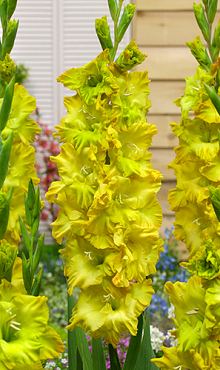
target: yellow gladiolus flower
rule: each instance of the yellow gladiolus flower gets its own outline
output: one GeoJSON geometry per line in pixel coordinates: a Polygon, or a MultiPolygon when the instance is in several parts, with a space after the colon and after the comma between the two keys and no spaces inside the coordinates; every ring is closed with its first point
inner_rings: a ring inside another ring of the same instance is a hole
{"type": "Polygon", "coordinates": [[[27,366],[39,367],[39,360],[57,356],[64,350],[62,340],[53,329],[47,326],[47,322],[49,317],[49,312],[46,304],[47,298],[38,296],[39,297],[30,296],[21,294],[20,290],[10,283],[4,280],[0,286],[0,346],[1,350],[0,357],[0,366],[2,370],[23,369],[27,366]]]}
{"type": "Polygon", "coordinates": [[[66,328],[73,330],[76,325],[82,327],[86,330],[90,330],[93,337],[98,338],[103,335],[115,348],[121,334],[129,330],[133,336],[137,334],[137,318],[141,313],[145,309],[149,306],[152,294],[154,293],[150,279],[146,280],[142,284],[136,283],[131,284],[131,290],[125,295],[120,294],[120,287],[119,290],[119,297],[114,297],[114,295],[110,293],[106,294],[106,292],[99,286],[89,289],[80,293],[78,302],[72,313],[71,324],[66,328]]]}

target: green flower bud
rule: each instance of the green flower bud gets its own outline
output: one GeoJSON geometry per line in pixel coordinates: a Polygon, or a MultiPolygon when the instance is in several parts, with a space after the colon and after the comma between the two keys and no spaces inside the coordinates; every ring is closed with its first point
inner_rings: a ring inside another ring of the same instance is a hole
{"type": "Polygon", "coordinates": [[[117,21],[118,11],[119,11],[118,7],[117,0],[108,0],[108,3],[110,12],[112,19],[114,22],[117,21]]]}
{"type": "Polygon", "coordinates": [[[20,216],[19,214],[19,221],[22,235],[24,243],[26,247],[29,252],[30,254],[31,252],[31,240],[27,229],[25,224],[23,220],[20,216]]]}
{"type": "Polygon", "coordinates": [[[44,244],[45,233],[43,233],[39,238],[37,244],[37,245],[33,258],[33,272],[35,272],[37,268],[41,258],[43,248],[44,244]]]}
{"type": "Polygon", "coordinates": [[[208,15],[207,13],[209,23],[213,23],[216,13],[217,10],[218,0],[209,0],[208,7],[208,15]]]}
{"type": "Polygon", "coordinates": [[[27,260],[24,253],[22,253],[22,269],[23,277],[25,288],[28,294],[30,294],[32,287],[32,282],[30,268],[30,264],[29,260],[27,260]]]}
{"type": "Polygon", "coordinates": [[[220,19],[217,26],[215,29],[212,43],[213,46],[220,46],[220,19]]]}
{"type": "Polygon", "coordinates": [[[212,204],[217,217],[219,222],[220,222],[220,186],[216,188],[212,186],[209,186],[209,191],[212,204]]]}
{"type": "Polygon", "coordinates": [[[130,24],[133,17],[135,11],[136,5],[132,4],[126,4],[128,5],[124,7],[124,10],[117,29],[117,42],[119,43],[122,39],[127,29],[130,24]]]}
{"type": "Polygon", "coordinates": [[[198,24],[201,30],[205,40],[208,42],[209,40],[209,25],[206,18],[205,14],[204,9],[201,3],[197,5],[194,3],[193,7],[195,16],[198,24]]]}
{"type": "Polygon", "coordinates": [[[111,38],[110,32],[110,28],[107,22],[107,16],[104,16],[100,19],[96,19],[95,22],[95,27],[97,35],[101,44],[103,50],[107,49],[112,50],[113,48],[113,44],[111,38]]]}
{"type": "Polygon", "coordinates": [[[0,191],[0,239],[1,241],[4,237],[5,233],[7,229],[8,222],[10,210],[11,201],[12,197],[13,189],[12,187],[7,196],[6,193],[0,191]]]}
{"type": "Polygon", "coordinates": [[[39,272],[35,278],[31,292],[31,295],[34,296],[38,296],[40,292],[42,278],[43,272],[43,268],[41,268],[39,272]]]}
{"type": "Polygon", "coordinates": [[[9,54],[6,54],[6,55],[3,61],[0,61],[0,70],[1,76],[3,83],[9,83],[14,76],[16,72],[16,66],[13,60],[11,59],[9,54]]]}
{"type": "Polygon", "coordinates": [[[141,52],[135,42],[134,37],[133,40],[126,46],[124,50],[120,55],[116,61],[117,64],[121,67],[122,71],[126,71],[130,70],[135,66],[142,63],[145,60],[146,56],[146,55],[141,52]]]}
{"type": "Polygon", "coordinates": [[[0,283],[3,278],[10,282],[11,280],[12,275],[12,271],[14,263],[17,253],[17,246],[8,244],[6,240],[1,240],[0,243],[0,283]]]}
{"type": "Polygon", "coordinates": [[[197,60],[204,70],[208,71],[210,70],[211,62],[205,47],[202,44],[200,38],[200,36],[197,36],[194,41],[190,42],[186,42],[186,44],[190,49],[192,54],[197,60]]]}
{"type": "Polygon", "coordinates": [[[212,240],[208,238],[208,235],[205,235],[206,239],[202,242],[200,250],[190,259],[189,263],[185,262],[181,263],[181,266],[186,268],[191,273],[208,280],[219,277],[220,273],[220,250],[217,250],[216,244],[214,245],[212,240]]]}
{"type": "Polygon", "coordinates": [[[2,59],[4,59],[7,53],[10,54],[11,50],[12,50],[17,32],[19,21],[16,22],[15,20],[11,21],[12,20],[9,20],[7,25],[7,29],[6,34],[3,40],[2,47],[2,59]]]}
{"type": "Polygon", "coordinates": [[[37,234],[39,226],[40,218],[40,212],[38,215],[34,220],[33,225],[31,229],[31,233],[32,237],[35,237],[37,234]]]}
{"type": "Polygon", "coordinates": [[[34,206],[35,202],[35,191],[34,186],[31,178],[29,182],[28,192],[27,201],[29,210],[32,210],[34,206]]]}
{"type": "Polygon", "coordinates": [[[35,198],[33,210],[33,219],[35,219],[39,216],[40,212],[41,203],[40,200],[40,190],[38,185],[35,195],[35,198]]]}

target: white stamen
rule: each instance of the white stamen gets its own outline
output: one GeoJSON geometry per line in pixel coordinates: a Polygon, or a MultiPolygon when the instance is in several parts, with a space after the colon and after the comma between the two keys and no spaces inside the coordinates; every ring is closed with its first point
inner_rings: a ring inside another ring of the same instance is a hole
{"type": "Polygon", "coordinates": [[[119,203],[122,204],[123,204],[122,198],[122,194],[119,194],[119,203]]]}
{"type": "Polygon", "coordinates": [[[112,295],[112,294],[109,293],[108,295],[103,295],[105,303],[106,302],[108,302],[110,298],[115,299],[112,295]]]}
{"type": "Polygon", "coordinates": [[[18,327],[16,325],[20,325],[19,323],[15,323],[17,324],[15,325],[13,324],[11,322],[9,326],[14,329],[14,330],[19,331],[22,329],[18,327]]]}
{"type": "Polygon", "coordinates": [[[200,308],[195,308],[192,310],[185,313],[188,315],[194,315],[198,313],[199,309],[200,308]]]}
{"type": "Polygon", "coordinates": [[[80,173],[83,173],[87,175],[89,174],[88,170],[90,169],[90,166],[83,166],[80,171],[80,173]]]}
{"type": "Polygon", "coordinates": [[[127,147],[131,149],[136,149],[135,152],[136,153],[137,153],[139,149],[136,144],[129,142],[125,144],[127,145],[127,147]]]}
{"type": "Polygon", "coordinates": [[[128,91],[128,87],[127,87],[124,92],[123,95],[123,96],[127,96],[125,97],[130,96],[132,95],[132,93],[128,94],[126,94],[127,89],[128,91]]]}
{"type": "Polygon", "coordinates": [[[192,224],[195,223],[199,226],[201,225],[199,222],[200,219],[201,221],[201,218],[199,218],[195,219],[192,223],[192,224]]]}
{"type": "Polygon", "coordinates": [[[91,260],[95,259],[91,257],[91,253],[93,252],[88,252],[84,251],[85,256],[90,260],[91,260]]]}
{"type": "MultiPolygon", "coordinates": [[[[12,315],[6,322],[10,322],[9,325],[9,326],[15,330],[19,331],[22,330],[18,327],[22,324],[20,323],[19,323],[13,320],[16,316],[16,314],[12,315]]],[[[11,314],[12,314],[10,310],[10,309],[6,311],[9,312],[11,314]]]]}

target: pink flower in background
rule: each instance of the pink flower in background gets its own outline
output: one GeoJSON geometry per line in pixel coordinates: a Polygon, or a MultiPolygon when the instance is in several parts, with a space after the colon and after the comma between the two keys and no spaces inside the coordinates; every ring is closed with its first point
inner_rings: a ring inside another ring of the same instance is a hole
{"type": "MultiPolygon", "coordinates": [[[[37,174],[40,179],[40,188],[43,190],[41,194],[45,194],[53,181],[56,181],[60,179],[57,169],[56,164],[50,161],[50,156],[54,156],[58,155],[60,151],[59,146],[58,140],[53,137],[52,134],[53,131],[47,125],[40,122],[39,107],[33,114],[35,120],[41,128],[41,133],[38,135],[36,135],[36,139],[33,145],[34,145],[36,151],[39,155],[37,157],[35,166],[37,174]]],[[[41,214],[41,220],[47,222],[51,214],[53,222],[56,219],[59,209],[54,209],[54,205],[51,205],[46,202],[44,208],[41,214]]]]}

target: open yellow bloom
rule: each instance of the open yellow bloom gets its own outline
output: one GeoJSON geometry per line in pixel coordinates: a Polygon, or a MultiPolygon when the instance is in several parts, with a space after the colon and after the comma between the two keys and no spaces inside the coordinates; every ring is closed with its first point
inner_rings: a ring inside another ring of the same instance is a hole
{"type": "Polygon", "coordinates": [[[0,366],[2,370],[21,369],[27,365],[34,367],[36,363],[39,364],[39,360],[58,356],[63,350],[63,344],[59,336],[53,329],[46,325],[49,317],[49,312],[46,304],[47,298],[38,296],[39,297],[30,296],[21,294],[20,290],[10,283],[4,280],[0,286],[0,366]]]}
{"type": "Polygon", "coordinates": [[[128,294],[123,295],[123,289],[118,289],[118,297],[114,297],[115,289],[107,294],[100,286],[81,292],[77,304],[73,310],[72,314],[71,323],[67,328],[73,330],[76,325],[82,327],[86,330],[90,330],[93,337],[98,338],[103,335],[108,342],[112,343],[115,348],[121,334],[129,330],[133,336],[137,334],[137,319],[141,312],[149,306],[152,295],[154,291],[151,285],[151,279],[146,280],[142,283],[133,283],[128,294]]]}

